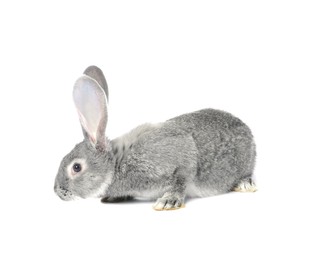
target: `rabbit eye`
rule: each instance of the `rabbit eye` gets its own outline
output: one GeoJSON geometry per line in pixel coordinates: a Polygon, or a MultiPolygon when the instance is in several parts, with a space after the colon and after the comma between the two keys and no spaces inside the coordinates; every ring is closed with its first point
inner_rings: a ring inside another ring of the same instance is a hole
{"type": "Polygon", "coordinates": [[[73,166],[73,171],[77,173],[81,171],[82,167],[81,168],[81,164],[77,163],[76,162],[73,166]]]}

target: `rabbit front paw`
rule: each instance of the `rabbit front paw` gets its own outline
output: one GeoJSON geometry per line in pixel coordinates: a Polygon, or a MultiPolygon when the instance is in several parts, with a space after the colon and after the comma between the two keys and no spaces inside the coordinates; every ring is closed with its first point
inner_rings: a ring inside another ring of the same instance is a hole
{"type": "Polygon", "coordinates": [[[165,194],[162,198],[157,199],[156,203],[153,205],[153,209],[158,211],[169,210],[174,210],[179,209],[185,207],[184,202],[184,197],[169,194],[165,194]]]}

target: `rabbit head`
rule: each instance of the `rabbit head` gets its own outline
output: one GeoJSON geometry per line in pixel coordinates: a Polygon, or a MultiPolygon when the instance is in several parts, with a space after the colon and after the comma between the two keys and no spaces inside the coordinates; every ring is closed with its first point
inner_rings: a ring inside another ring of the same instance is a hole
{"type": "Polygon", "coordinates": [[[76,145],[72,151],[64,157],[60,165],[55,181],[54,190],[61,199],[66,200],[71,200],[76,198],[99,197],[110,184],[114,167],[113,164],[113,157],[111,152],[109,143],[105,135],[105,131],[108,117],[107,108],[108,88],[104,77],[100,69],[92,65],[85,71],[83,76],[76,81],[73,91],[73,98],[78,113],[84,136],[84,140],[80,143],[76,145]]]}

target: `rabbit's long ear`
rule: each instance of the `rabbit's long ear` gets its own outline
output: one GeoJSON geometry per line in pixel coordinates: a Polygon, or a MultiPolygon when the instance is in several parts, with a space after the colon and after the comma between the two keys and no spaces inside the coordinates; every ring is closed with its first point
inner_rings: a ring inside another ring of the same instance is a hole
{"type": "Polygon", "coordinates": [[[108,86],[105,78],[103,73],[100,68],[99,68],[95,66],[89,66],[84,72],[84,74],[92,78],[97,81],[100,86],[101,86],[105,93],[107,98],[107,101],[109,101],[109,95],[108,86]]]}
{"type": "Polygon", "coordinates": [[[88,138],[92,145],[97,148],[104,149],[106,148],[106,140],[105,133],[107,122],[108,117],[107,104],[107,99],[104,90],[100,86],[97,81],[92,78],[88,76],[84,75],[77,80],[74,86],[73,92],[73,96],[74,102],[76,106],[80,121],[82,127],[84,131],[85,138],[88,138]]]}

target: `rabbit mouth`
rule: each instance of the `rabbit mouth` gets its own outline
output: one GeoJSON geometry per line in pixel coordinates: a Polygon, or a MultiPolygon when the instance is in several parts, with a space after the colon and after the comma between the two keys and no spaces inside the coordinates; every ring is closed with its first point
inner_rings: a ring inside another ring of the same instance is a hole
{"type": "Polygon", "coordinates": [[[58,193],[58,195],[61,199],[65,201],[69,201],[74,200],[74,196],[70,195],[72,194],[66,193],[58,193]]]}
{"type": "Polygon", "coordinates": [[[55,188],[55,192],[62,200],[67,201],[74,200],[75,196],[72,193],[72,192],[62,187],[56,186],[55,188]]]}

